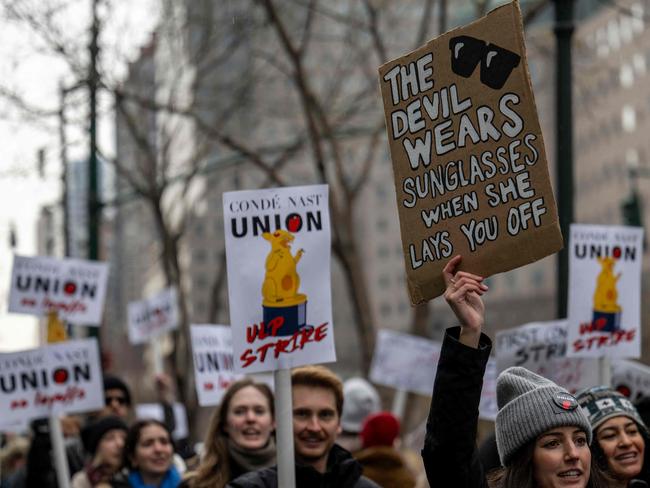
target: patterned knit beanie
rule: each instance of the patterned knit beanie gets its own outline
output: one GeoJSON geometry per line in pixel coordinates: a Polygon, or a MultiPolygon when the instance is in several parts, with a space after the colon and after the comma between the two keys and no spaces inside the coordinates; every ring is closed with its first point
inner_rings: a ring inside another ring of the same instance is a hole
{"type": "Polygon", "coordinates": [[[512,367],[503,371],[497,378],[497,399],[498,411],[496,421],[496,438],[498,451],[502,465],[507,466],[516,452],[525,445],[550,429],[558,427],[576,426],[586,433],[589,444],[592,439],[592,429],[587,417],[578,404],[577,399],[566,390],[553,382],[522,367],[512,367]]]}
{"type": "Polygon", "coordinates": [[[577,393],[576,397],[580,405],[588,417],[594,432],[605,422],[612,418],[620,416],[625,416],[636,422],[640,429],[647,434],[648,430],[637,410],[631,402],[620,393],[605,386],[598,386],[592,388],[583,390],[577,393]]]}

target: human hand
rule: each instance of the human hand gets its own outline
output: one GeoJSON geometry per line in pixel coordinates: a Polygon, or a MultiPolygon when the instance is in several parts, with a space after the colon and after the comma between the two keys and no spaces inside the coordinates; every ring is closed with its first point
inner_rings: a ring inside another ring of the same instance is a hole
{"type": "Polygon", "coordinates": [[[161,401],[169,403],[173,403],[175,399],[173,382],[171,377],[165,373],[160,373],[155,376],[155,384],[159,399],[161,401]]]}
{"type": "Polygon", "coordinates": [[[447,302],[460,322],[461,327],[460,342],[471,347],[478,348],[481,331],[484,324],[484,306],[481,296],[489,289],[483,282],[483,277],[466,272],[456,270],[462,259],[459,254],[451,259],[443,269],[443,278],[447,286],[444,296],[447,302]]]}

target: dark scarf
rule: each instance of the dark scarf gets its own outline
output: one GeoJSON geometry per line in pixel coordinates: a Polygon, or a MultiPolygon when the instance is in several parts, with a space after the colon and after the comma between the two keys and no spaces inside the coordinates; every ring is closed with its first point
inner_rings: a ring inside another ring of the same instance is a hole
{"type": "Polygon", "coordinates": [[[230,458],[236,466],[231,466],[231,474],[238,472],[243,473],[256,470],[267,467],[273,466],[276,462],[276,445],[273,437],[270,437],[267,445],[259,449],[253,450],[244,448],[234,443],[231,439],[227,439],[227,447],[230,458]]]}

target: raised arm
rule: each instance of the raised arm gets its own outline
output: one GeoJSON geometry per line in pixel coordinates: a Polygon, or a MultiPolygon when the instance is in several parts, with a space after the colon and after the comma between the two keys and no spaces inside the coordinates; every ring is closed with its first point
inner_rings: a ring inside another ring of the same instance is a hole
{"type": "Polygon", "coordinates": [[[482,277],[463,271],[456,271],[462,257],[456,256],[444,267],[443,274],[447,287],[444,296],[461,326],[448,329],[445,337],[437,370],[422,456],[430,485],[460,488],[483,488],[487,486],[475,445],[479,403],[483,377],[492,343],[481,331],[484,324],[484,307],[481,297],[487,290],[482,277]]]}

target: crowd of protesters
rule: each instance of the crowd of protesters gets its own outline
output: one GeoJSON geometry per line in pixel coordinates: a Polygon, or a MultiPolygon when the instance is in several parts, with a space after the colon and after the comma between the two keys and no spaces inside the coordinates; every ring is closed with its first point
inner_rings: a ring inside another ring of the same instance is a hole
{"type": "MultiPolygon", "coordinates": [[[[552,488],[569,486],[577,488],[629,488],[650,487],[650,453],[645,449],[650,433],[643,418],[648,407],[644,402],[638,409],[625,396],[601,385],[573,394],[549,380],[519,366],[506,369],[497,377],[497,415],[494,435],[479,449],[476,444],[479,400],[492,341],[482,332],[485,312],[482,297],[488,290],[482,277],[458,269],[462,257],[456,256],[444,267],[445,297],[460,325],[447,330],[440,355],[421,457],[416,458],[400,445],[400,421],[394,414],[382,410],[380,395],[364,378],[351,378],[344,383],[325,366],[302,366],[292,370],[292,397],[296,487],[301,488],[413,488],[429,487],[461,488],[552,488]]],[[[133,422],[131,389],[121,380],[113,376],[104,376],[105,407],[82,421],[76,416],[61,418],[72,488],[273,488],[278,487],[276,428],[273,392],[267,385],[246,378],[231,384],[208,422],[200,455],[175,444],[173,418],[169,396],[161,395],[165,421],[144,418],[133,422]]],[[[57,488],[48,421],[40,420],[31,423],[31,437],[5,435],[0,453],[2,488],[57,488]]],[[[169,391],[168,378],[157,378],[160,393],[169,391]]]]}

